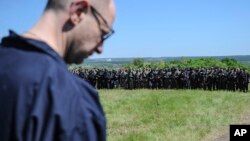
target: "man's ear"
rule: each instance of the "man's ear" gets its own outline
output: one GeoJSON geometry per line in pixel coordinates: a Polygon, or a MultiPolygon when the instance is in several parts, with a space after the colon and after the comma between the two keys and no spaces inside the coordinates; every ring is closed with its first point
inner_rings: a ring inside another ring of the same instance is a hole
{"type": "Polygon", "coordinates": [[[70,22],[74,25],[76,25],[81,22],[86,14],[89,10],[90,9],[90,5],[89,0],[76,0],[72,2],[70,6],[70,22]]]}

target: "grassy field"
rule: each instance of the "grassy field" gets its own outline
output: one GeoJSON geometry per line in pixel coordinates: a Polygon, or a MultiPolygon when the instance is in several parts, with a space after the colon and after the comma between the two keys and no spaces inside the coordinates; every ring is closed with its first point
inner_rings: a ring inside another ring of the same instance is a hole
{"type": "Polygon", "coordinates": [[[221,91],[213,92],[198,90],[131,90],[100,90],[100,98],[105,110],[108,123],[108,141],[185,141],[198,141],[203,140],[209,136],[220,134],[220,132],[229,130],[229,124],[236,123],[244,116],[248,116],[250,104],[250,93],[229,92],[221,91]]]}

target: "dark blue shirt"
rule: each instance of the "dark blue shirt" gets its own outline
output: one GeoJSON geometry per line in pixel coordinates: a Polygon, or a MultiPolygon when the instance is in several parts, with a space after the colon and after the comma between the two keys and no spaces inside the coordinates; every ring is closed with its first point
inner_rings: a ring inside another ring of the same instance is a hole
{"type": "Polygon", "coordinates": [[[9,36],[2,39],[2,42],[0,46],[0,141],[98,141],[102,141],[106,140],[106,121],[103,110],[100,103],[98,93],[91,85],[77,77],[68,71],[65,63],[61,57],[50,47],[46,43],[39,41],[22,37],[11,31],[9,36]]]}

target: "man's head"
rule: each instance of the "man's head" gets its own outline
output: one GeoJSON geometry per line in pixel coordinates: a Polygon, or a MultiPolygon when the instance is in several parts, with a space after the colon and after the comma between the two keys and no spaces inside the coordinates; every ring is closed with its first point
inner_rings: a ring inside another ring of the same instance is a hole
{"type": "Polygon", "coordinates": [[[113,33],[112,28],[115,16],[115,8],[113,0],[48,0],[47,7],[46,5],[45,13],[52,12],[56,13],[63,16],[58,16],[59,20],[63,22],[61,27],[63,44],[66,48],[64,55],[65,61],[68,63],[81,63],[85,57],[86,58],[94,53],[94,52],[101,53],[103,49],[103,40],[108,36],[107,34],[113,33]]]}

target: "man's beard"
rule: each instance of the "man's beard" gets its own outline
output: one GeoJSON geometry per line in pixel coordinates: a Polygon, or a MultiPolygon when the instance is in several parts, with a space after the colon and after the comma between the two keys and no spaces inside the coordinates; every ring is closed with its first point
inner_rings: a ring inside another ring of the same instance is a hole
{"type": "Polygon", "coordinates": [[[84,51],[74,51],[73,46],[72,46],[70,47],[69,47],[64,56],[64,61],[68,64],[73,64],[73,63],[75,64],[79,64],[83,63],[84,59],[88,57],[89,56],[84,55],[86,54],[82,52],[84,51]]]}

